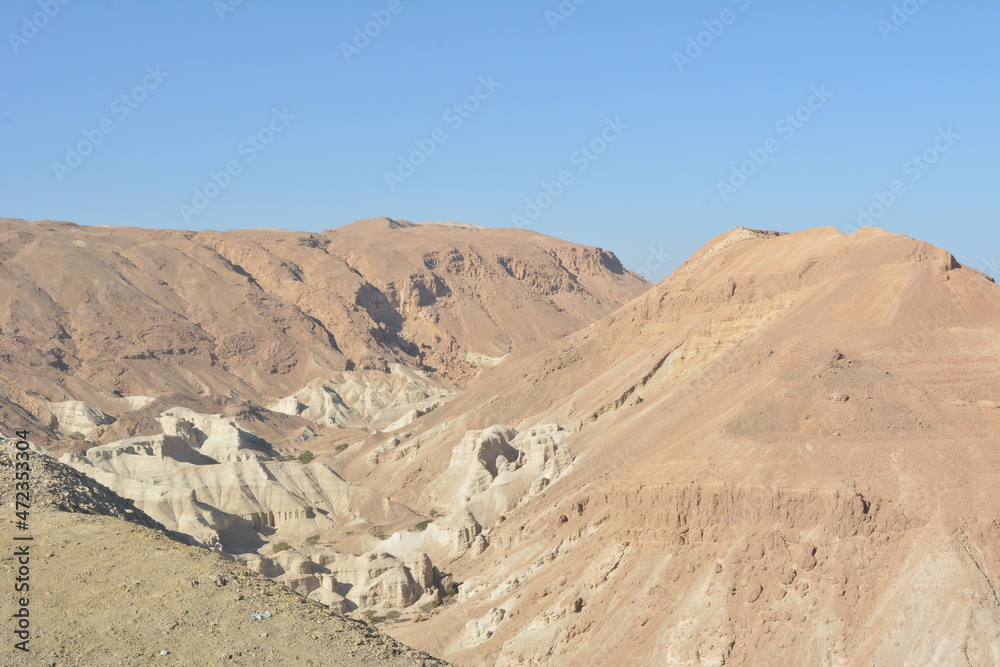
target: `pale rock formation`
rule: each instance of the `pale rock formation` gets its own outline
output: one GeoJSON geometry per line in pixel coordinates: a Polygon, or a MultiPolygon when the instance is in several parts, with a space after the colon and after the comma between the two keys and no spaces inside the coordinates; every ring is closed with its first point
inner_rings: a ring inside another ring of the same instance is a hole
{"type": "Polygon", "coordinates": [[[334,576],[330,575],[320,575],[321,580],[320,587],[309,593],[307,597],[327,606],[336,613],[343,614],[349,611],[351,605],[345,597],[335,592],[336,580],[334,576]]]}
{"type": "Polygon", "coordinates": [[[287,550],[276,553],[270,557],[274,566],[279,570],[279,574],[272,573],[271,577],[281,581],[299,594],[306,596],[321,586],[321,579],[315,568],[314,563],[306,556],[294,550],[287,550]]]}
{"type": "Polygon", "coordinates": [[[411,577],[425,592],[434,586],[435,578],[434,566],[426,553],[414,552],[413,553],[405,554],[399,557],[403,564],[409,572],[411,577]]]}
{"type": "Polygon", "coordinates": [[[555,424],[535,426],[520,432],[509,426],[495,425],[481,431],[469,431],[453,449],[449,468],[428,485],[425,494],[432,504],[440,504],[456,509],[467,508],[482,525],[490,525],[501,515],[543,491],[571,465],[573,459],[569,452],[558,444],[570,434],[555,424]]]}
{"type": "MultiPolygon", "coordinates": [[[[425,595],[435,595],[434,568],[426,554],[414,553],[398,559],[384,553],[371,553],[360,556],[345,554],[333,554],[324,549],[321,554],[315,557],[318,562],[315,567],[319,571],[313,578],[317,585],[303,594],[328,606],[339,613],[372,607],[393,608],[413,605],[425,595]]],[[[287,569],[284,575],[277,576],[279,580],[290,583],[287,569]]],[[[301,587],[291,584],[293,588],[302,592],[301,587]]]]}
{"type": "Polygon", "coordinates": [[[394,431],[403,428],[407,426],[426,413],[425,411],[415,408],[403,414],[400,418],[388,425],[381,427],[380,430],[388,432],[394,431]]]}
{"type": "Polygon", "coordinates": [[[385,455],[398,447],[410,437],[409,432],[395,434],[368,453],[366,459],[371,465],[377,465],[385,456],[385,455]]]}
{"type": "MultiPolygon", "coordinates": [[[[143,482],[97,468],[87,458],[71,454],[62,456],[60,460],[106,486],[119,495],[135,502],[136,506],[152,516],[167,528],[189,536],[194,542],[210,548],[221,548],[225,543],[224,537],[230,530],[248,527],[249,523],[236,516],[217,511],[199,502],[193,490],[143,482]]],[[[111,460],[119,461],[123,458],[158,460],[170,460],[132,454],[126,454],[111,460]]],[[[93,463],[108,464],[107,460],[98,459],[93,463]]]]}
{"type": "Polygon", "coordinates": [[[228,462],[267,458],[268,444],[252,434],[240,428],[236,422],[221,415],[210,415],[200,414],[190,409],[177,407],[166,411],[158,418],[165,434],[179,437],[206,456],[218,462],[228,462]]]}
{"type": "Polygon", "coordinates": [[[126,405],[126,410],[138,410],[144,408],[155,400],[153,396],[136,395],[134,396],[128,396],[122,397],[121,401],[126,405]]]}
{"type": "Polygon", "coordinates": [[[316,439],[318,436],[313,428],[306,426],[297,434],[293,440],[293,443],[305,443],[316,439]]]}
{"type": "Polygon", "coordinates": [[[482,526],[470,512],[463,509],[432,520],[423,531],[410,530],[397,532],[386,539],[376,542],[372,548],[385,551],[403,559],[410,558],[413,553],[425,553],[435,562],[446,562],[465,555],[476,556],[486,548],[487,544],[482,526]]]}
{"type": "Polygon", "coordinates": [[[314,380],[294,394],[281,399],[268,407],[273,411],[302,417],[323,426],[365,427],[392,430],[402,427],[445,402],[454,395],[455,391],[414,370],[393,363],[389,373],[363,370],[336,372],[326,379],[314,380]]]}
{"type": "Polygon", "coordinates": [[[506,614],[506,609],[494,607],[490,609],[484,617],[476,619],[471,619],[466,623],[465,632],[463,639],[465,648],[472,648],[491,638],[502,622],[506,614]]]}
{"type": "Polygon", "coordinates": [[[460,554],[470,549],[483,529],[473,514],[467,511],[456,511],[445,517],[430,524],[426,530],[426,535],[429,540],[443,546],[448,547],[453,554],[460,554]]]}
{"type": "Polygon", "coordinates": [[[93,406],[83,401],[72,400],[46,404],[47,408],[56,420],[56,428],[65,435],[69,435],[77,433],[86,436],[90,436],[100,431],[103,426],[113,423],[115,419],[93,406]]]}
{"type": "Polygon", "coordinates": [[[275,563],[272,559],[253,552],[235,555],[235,560],[243,564],[252,571],[272,579],[276,578],[282,575],[283,571],[279,565],[275,563]]]}
{"type": "Polygon", "coordinates": [[[293,524],[290,534],[309,535],[331,530],[336,527],[376,521],[385,526],[412,521],[413,513],[371,489],[350,484],[322,463],[266,462],[250,459],[212,465],[198,465],[155,453],[186,447],[178,435],[136,439],[94,449],[94,458],[67,457],[67,462],[124,496],[133,499],[138,506],[169,528],[188,534],[206,546],[221,545],[232,551],[241,551],[260,543],[260,538],[253,532],[293,524]]]}
{"type": "Polygon", "coordinates": [[[179,462],[196,463],[214,463],[215,461],[201,454],[190,446],[184,438],[171,435],[161,434],[150,436],[140,436],[114,442],[107,445],[90,448],[86,453],[86,458],[96,463],[109,461],[116,457],[128,454],[133,455],[171,458],[179,462]]]}
{"type": "Polygon", "coordinates": [[[403,558],[398,558],[384,552],[371,552],[356,556],[349,554],[338,554],[325,551],[316,556],[317,565],[328,570],[330,577],[324,585],[330,590],[344,597],[357,608],[382,607],[404,607],[414,604],[426,594],[433,594],[433,568],[426,554],[410,554],[403,558]]]}
{"type": "Polygon", "coordinates": [[[507,358],[507,354],[497,357],[470,351],[466,353],[466,360],[475,366],[480,367],[494,367],[500,364],[507,358]]]}
{"type": "MultiPolygon", "coordinates": [[[[531,427],[520,432],[509,426],[495,425],[483,430],[466,432],[461,441],[453,447],[450,465],[428,485],[425,491],[425,504],[435,507],[446,507],[452,510],[443,516],[432,519],[423,531],[401,531],[378,543],[378,547],[400,556],[413,551],[427,552],[438,563],[466,555],[473,558],[483,553],[489,545],[488,528],[504,515],[541,493],[571,466],[573,459],[568,450],[558,445],[569,434],[553,423],[531,427]]],[[[407,433],[394,436],[371,452],[368,457],[371,463],[379,463],[411,435],[407,433]]]]}

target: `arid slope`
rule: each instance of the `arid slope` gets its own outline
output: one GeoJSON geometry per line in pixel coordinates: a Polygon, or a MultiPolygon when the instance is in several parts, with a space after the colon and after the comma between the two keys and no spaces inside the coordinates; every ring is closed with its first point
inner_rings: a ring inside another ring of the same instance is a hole
{"type": "Polygon", "coordinates": [[[738,229],[716,238],[668,279],[612,315],[573,336],[518,356],[480,378],[467,392],[414,428],[412,454],[373,472],[366,481],[412,507],[463,505],[431,481],[448,470],[447,451],[460,433],[502,422],[518,429],[552,422],[568,431],[558,446],[574,461],[540,496],[487,515],[481,523],[488,545],[446,565],[463,582],[459,601],[425,623],[394,629],[397,637],[458,662],[472,664],[661,664],[1000,663],[1000,449],[1000,287],[932,245],[869,228],[848,236],[828,227],[787,235],[738,229]]]}
{"type": "Polygon", "coordinates": [[[311,236],[275,231],[200,234],[54,227],[48,252],[79,256],[66,245],[132,243],[134,256],[200,257],[210,274],[182,258],[133,270],[117,264],[79,293],[58,270],[44,274],[77,296],[54,305],[55,284],[15,283],[6,307],[21,329],[4,332],[9,386],[7,416],[48,413],[64,435],[78,428],[94,440],[77,445],[62,459],[125,496],[166,526],[227,552],[304,595],[345,613],[401,614],[383,628],[406,643],[461,664],[1000,664],[1000,449],[1000,286],[929,244],[869,227],[847,236],[830,227],[787,234],[737,228],[712,240],[661,284],[647,290],[608,254],[513,230],[484,230],[451,224],[416,225],[381,219],[311,236]],[[111,313],[130,291],[125,281],[163,279],[161,299],[134,302],[135,321],[118,316],[114,337],[97,340],[80,313],[111,313]],[[49,332],[50,349],[31,341],[49,320],[74,323],[72,330],[49,332]],[[320,455],[312,464],[276,454],[309,447],[320,455]],[[203,288],[214,279],[224,300],[203,288]],[[179,345],[189,333],[205,343],[179,345]]]}

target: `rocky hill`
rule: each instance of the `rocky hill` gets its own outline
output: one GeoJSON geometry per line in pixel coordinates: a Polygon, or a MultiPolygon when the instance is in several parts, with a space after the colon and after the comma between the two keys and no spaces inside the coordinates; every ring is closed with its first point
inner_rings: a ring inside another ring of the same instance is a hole
{"type": "MultiPolygon", "coordinates": [[[[455,398],[465,384],[515,351],[573,333],[649,287],[621,266],[613,254],[518,230],[494,230],[450,223],[410,223],[382,218],[316,234],[269,230],[195,233],[0,219],[0,314],[0,430],[26,429],[72,468],[39,455],[35,489],[49,509],[143,520],[148,527],[236,560],[223,566],[254,582],[260,574],[281,582],[284,597],[342,614],[408,620],[454,596],[455,582],[418,548],[397,556],[377,548],[379,541],[419,524],[424,517],[358,480],[347,480],[337,471],[361,443],[407,426],[455,398]]],[[[176,554],[210,558],[199,551],[164,551],[143,532],[123,533],[113,522],[39,514],[43,529],[62,539],[85,533],[121,552],[112,563],[116,570],[177,569],[176,554]]],[[[332,665],[331,642],[324,640],[309,648],[265,642],[236,656],[286,661],[291,656],[332,665]]],[[[66,599],[60,622],[85,634],[99,627],[72,619],[108,582],[103,580],[66,599]]],[[[96,647],[44,630],[38,637],[63,642],[52,657],[102,663],[96,647]]],[[[54,554],[67,574],[49,575],[53,593],[77,576],[100,577],[69,552],[54,554]]],[[[379,653],[368,646],[355,655],[411,664],[398,649],[379,653]]],[[[108,664],[139,659],[125,643],[108,649],[108,664]]],[[[172,652],[193,665],[205,634],[172,652]]],[[[294,615],[277,623],[283,633],[301,620],[294,615]]],[[[145,588],[165,591],[176,582],[169,578],[145,588]]],[[[227,613],[222,596],[212,613],[227,613]]],[[[132,598],[107,595],[113,605],[132,598]]]]}
{"type": "Polygon", "coordinates": [[[414,428],[399,446],[398,462],[377,466],[365,481],[409,506],[465,515],[483,541],[455,560],[435,561],[463,582],[458,602],[423,624],[400,627],[394,636],[464,664],[704,663],[709,664],[997,664],[1000,659],[1000,502],[996,482],[1000,477],[1000,286],[932,245],[869,228],[848,236],[827,228],[786,235],[739,229],[713,240],[662,283],[608,317],[572,336],[513,357],[414,428]],[[528,493],[512,493],[514,476],[530,469],[531,449],[517,444],[527,434],[549,434],[549,453],[536,457],[535,482],[528,493]]]}

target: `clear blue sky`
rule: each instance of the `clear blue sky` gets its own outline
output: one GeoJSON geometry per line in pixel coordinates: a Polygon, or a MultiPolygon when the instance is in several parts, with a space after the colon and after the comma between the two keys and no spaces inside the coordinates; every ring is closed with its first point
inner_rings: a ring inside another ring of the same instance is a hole
{"type": "Polygon", "coordinates": [[[515,213],[535,231],[615,251],[627,265],[658,280],[711,236],[738,225],[790,231],[826,224],[848,230],[857,225],[859,206],[869,210],[874,224],[946,247],[971,266],[1000,273],[1000,92],[1000,3],[993,1],[780,1],[644,2],[587,0],[563,18],[559,0],[312,2],[243,0],[153,2],[36,0],[0,3],[0,216],[100,224],[199,229],[267,227],[318,230],[373,216],[511,226],[515,213]],[[366,26],[374,36],[345,49],[374,17],[388,24],[366,26]],[[399,164],[418,148],[413,172],[399,164]],[[532,211],[525,198],[547,206],[532,211]]]}

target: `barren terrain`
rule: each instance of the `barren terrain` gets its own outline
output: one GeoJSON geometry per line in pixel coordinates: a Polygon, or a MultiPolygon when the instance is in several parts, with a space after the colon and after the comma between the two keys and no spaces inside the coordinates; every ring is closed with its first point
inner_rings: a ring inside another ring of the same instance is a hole
{"type": "Polygon", "coordinates": [[[452,224],[413,225],[380,218],[315,235],[270,231],[195,234],[141,230],[107,231],[54,225],[51,239],[36,229],[31,253],[72,252],[77,237],[96,246],[107,275],[82,293],[57,276],[19,282],[7,307],[23,327],[2,337],[7,350],[30,349],[27,323],[63,322],[44,358],[9,353],[4,380],[10,388],[4,426],[26,423],[51,435],[42,444],[185,540],[220,552],[337,613],[376,618],[380,628],[407,644],[459,664],[1000,664],[1000,451],[1000,286],[928,243],[868,227],[850,235],[826,227],[790,234],[737,228],[712,240],[663,282],[650,289],[608,253],[514,230],[491,230],[452,224]],[[84,320],[108,311],[138,280],[151,282],[138,292],[161,295],[134,318],[111,318],[116,336],[97,345],[84,320]],[[224,300],[198,296],[189,260],[213,267],[224,300]],[[136,274],[108,265],[125,244],[136,274]],[[148,262],[183,252],[188,271],[148,262]],[[185,331],[200,341],[177,355],[185,331]]]}

